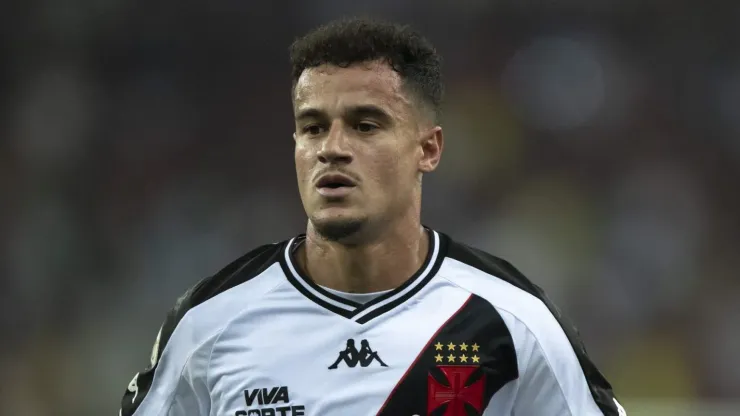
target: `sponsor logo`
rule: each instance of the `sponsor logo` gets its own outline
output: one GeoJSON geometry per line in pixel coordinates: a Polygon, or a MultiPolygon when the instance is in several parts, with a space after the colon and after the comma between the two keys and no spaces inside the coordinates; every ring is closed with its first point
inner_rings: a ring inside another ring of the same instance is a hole
{"type": "Polygon", "coordinates": [[[244,394],[246,409],[236,411],[234,416],[305,416],[305,406],[301,405],[290,405],[288,386],[278,386],[270,388],[260,388],[248,390],[244,390],[244,394]]]}
{"type": "Polygon", "coordinates": [[[382,367],[388,367],[379,356],[378,352],[372,350],[368,341],[363,339],[360,343],[360,349],[358,350],[354,339],[348,339],[344,350],[340,351],[338,357],[334,363],[328,367],[331,370],[337,369],[343,361],[348,367],[353,368],[359,365],[362,367],[367,367],[375,362],[382,367]]]}

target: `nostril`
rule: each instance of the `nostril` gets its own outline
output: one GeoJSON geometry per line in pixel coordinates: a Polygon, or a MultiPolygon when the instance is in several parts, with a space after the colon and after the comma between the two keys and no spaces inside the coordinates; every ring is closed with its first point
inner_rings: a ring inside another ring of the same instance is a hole
{"type": "Polygon", "coordinates": [[[341,152],[320,152],[318,155],[318,161],[325,164],[336,163],[343,163],[345,164],[351,162],[353,159],[351,155],[347,153],[341,152]]]}

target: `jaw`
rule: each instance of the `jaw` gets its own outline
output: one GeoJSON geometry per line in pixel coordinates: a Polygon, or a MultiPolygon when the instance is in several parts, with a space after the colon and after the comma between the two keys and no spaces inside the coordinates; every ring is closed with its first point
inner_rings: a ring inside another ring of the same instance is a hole
{"type": "Polygon", "coordinates": [[[342,243],[343,244],[351,244],[360,237],[367,224],[367,218],[359,213],[345,208],[335,208],[324,209],[316,213],[309,218],[309,225],[307,233],[317,236],[326,241],[342,243]]]}
{"type": "Polygon", "coordinates": [[[317,208],[309,215],[309,219],[316,224],[322,224],[332,222],[344,222],[362,219],[366,218],[366,213],[358,207],[347,204],[328,205],[317,208]]]}

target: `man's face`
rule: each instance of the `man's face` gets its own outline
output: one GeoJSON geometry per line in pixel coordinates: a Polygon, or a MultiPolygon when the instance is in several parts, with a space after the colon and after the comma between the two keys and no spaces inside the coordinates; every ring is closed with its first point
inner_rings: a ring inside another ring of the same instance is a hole
{"type": "Polygon", "coordinates": [[[296,84],[294,98],[295,126],[295,160],[299,189],[304,208],[313,226],[319,233],[332,240],[339,240],[358,232],[367,224],[387,221],[409,209],[419,185],[417,176],[427,168],[429,155],[425,150],[429,129],[421,124],[408,93],[403,89],[401,77],[385,63],[372,62],[343,67],[325,65],[305,70],[296,84]]]}

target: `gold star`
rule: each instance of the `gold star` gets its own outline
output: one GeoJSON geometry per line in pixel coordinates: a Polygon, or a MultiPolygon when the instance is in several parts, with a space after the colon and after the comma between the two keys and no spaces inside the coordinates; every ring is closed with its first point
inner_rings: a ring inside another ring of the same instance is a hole
{"type": "Polygon", "coordinates": [[[474,343],[472,346],[472,350],[475,352],[479,351],[479,347],[477,343],[474,343]]]}
{"type": "Polygon", "coordinates": [[[455,350],[455,344],[450,342],[447,346],[448,348],[448,350],[455,350]]]}
{"type": "Polygon", "coordinates": [[[468,345],[466,343],[462,343],[461,345],[460,343],[460,350],[463,351],[467,351],[467,349],[468,345]]]}
{"type": "Polygon", "coordinates": [[[442,356],[439,354],[438,353],[435,357],[435,361],[438,362],[438,363],[443,361],[443,356],[442,356]]]}
{"type": "Polygon", "coordinates": [[[459,357],[460,358],[460,362],[466,363],[468,359],[468,357],[464,354],[459,357]]]}
{"type": "Polygon", "coordinates": [[[442,350],[444,345],[439,342],[438,341],[435,345],[435,349],[438,350],[442,350]]]}
{"type": "Polygon", "coordinates": [[[473,363],[479,363],[479,357],[477,355],[473,355],[472,358],[473,363]]]}
{"type": "Polygon", "coordinates": [[[452,354],[451,354],[446,358],[448,358],[448,362],[454,362],[455,360],[455,356],[452,354]]]}

